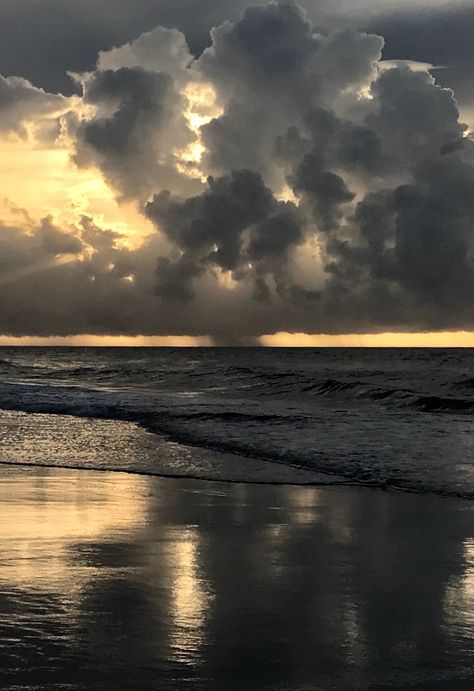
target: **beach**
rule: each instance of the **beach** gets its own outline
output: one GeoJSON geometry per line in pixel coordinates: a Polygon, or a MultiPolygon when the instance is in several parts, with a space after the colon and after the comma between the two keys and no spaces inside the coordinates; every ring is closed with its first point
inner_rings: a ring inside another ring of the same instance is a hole
{"type": "Polygon", "coordinates": [[[80,470],[5,466],[0,469],[0,687],[11,691],[173,689],[189,688],[206,690],[387,689],[472,689],[474,640],[474,507],[472,501],[363,488],[282,486],[211,482],[80,470]]]}
{"type": "Polygon", "coordinates": [[[474,691],[474,0],[0,0],[0,657],[0,691],[474,691]]]}

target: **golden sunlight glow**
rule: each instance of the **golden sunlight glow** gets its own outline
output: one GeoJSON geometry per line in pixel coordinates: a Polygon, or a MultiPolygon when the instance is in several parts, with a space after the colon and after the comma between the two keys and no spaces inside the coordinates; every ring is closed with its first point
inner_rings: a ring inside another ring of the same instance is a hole
{"type": "Polygon", "coordinates": [[[390,332],[371,334],[349,334],[331,335],[326,334],[314,335],[310,334],[281,332],[275,334],[260,337],[259,341],[261,346],[290,347],[474,347],[474,332],[457,331],[455,332],[405,333],[390,332]]]}
{"type": "MultiPolygon", "coordinates": [[[[0,168],[0,187],[3,200],[8,200],[10,208],[15,206],[19,210],[27,210],[29,216],[36,219],[51,215],[59,225],[77,223],[83,215],[90,216],[100,227],[109,228],[126,236],[130,245],[140,244],[143,237],[150,234],[153,230],[151,223],[141,214],[133,204],[118,204],[112,191],[96,171],[77,168],[71,159],[71,152],[66,148],[39,148],[34,141],[15,138],[0,139],[0,157],[2,161],[0,168]]],[[[3,203],[0,221],[12,216],[3,209],[3,203]]]]}
{"type": "Polygon", "coordinates": [[[373,96],[370,85],[366,85],[357,92],[357,99],[358,101],[369,100],[373,100],[373,96]]]}
{"type": "Polygon", "coordinates": [[[214,118],[219,116],[222,111],[218,106],[216,100],[216,93],[211,84],[206,84],[194,82],[187,85],[184,94],[188,101],[187,117],[190,122],[191,126],[199,127],[214,118]]]}
{"type": "Polygon", "coordinates": [[[281,190],[274,196],[280,201],[297,203],[298,199],[288,184],[285,184],[281,190]]]}
{"type": "Polygon", "coordinates": [[[474,135],[474,108],[467,107],[469,108],[460,108],[460,122],[467,124],[467,128],[464,132],[464,137],[469,137],[472,139],[474,135]]]}
{"type": "Polygon", "coordinates": [[[238,286],[238,282],[234,279],[231,271],[220,270],[216,270],[215,275],[217,279],[218,284],[223,287],[229,290],[234,290],[238,286]]]}
{"type": "Polygon", "coordinates": [[[408,67],[410,70],[420,72],[428,72],[433,69],[441,69],[435,66],[431,63],[423,62],[414,60],[400,59],[395,59],[393,60],[382,60],[378,63],[378,67],[381,72],[396,68],[404,67],[408,67]]]}
{"type": "Polygon", "coordinates": [[[184,114],[189,127],[197,138],[185,149],[177,152],[178,163],[177,167],[180,172],[191,177],[200,179],[205,183],[206,177],[200,168],[200,164],[205,148],[202,142],[200,128],[221,114],[222,110],[216,105],[216,94],[211,85],[206,84],[190,83],[186,88],[183,94],[187,100],[188,107],[184,114]]]}
{"type": "MultiPolygon", "coordinates": [[[[474,348],[474,332],[456,331],[457,332],[405,333],[390,332],[377,334],[314,334],[282,332],[261,336],[258,340],[259,345],[265,347],[431,347],[435,348],[452,347],[474,348]]],[[[83,334],[64,337],[13,337],[0,335],[0,346],[74,346],[105,347],[206,347],[214,345],[211,336],[102,336],[83,334]]]]}
{"type": "Polygon", "coordinates": [[[188,527],[180,532],[170,557],[171,592],[173,601],[172,614],[174,620],[170,638],[170,646],[173,659],[178,662],[191,663],[198,652],[204,640],[203,632],[209,594],[204,582],[199,578],[197,558],[199,549],[199,535],[196,529],[192,527],[188,527]]]}
{"type": "Polygon", "coordinates": [[[321,497],[321,491],[315,488],[299,487],[293,486],[288,488],[287,499],[291,507],[291,519],[298,524],[311,524],[317,521],[318,514],[321,497]]]}
{"type": "Polygon", "coordinates": [[[207,336],[200,336],[196,337],[188,336],[109,336],[83,335],[75,335],[77,336],[57,337],[18,337],[0,336],[0,346],[72,346],[105,347],[191,347],[208,346],[212,345],[212,339],[207,336]]]}

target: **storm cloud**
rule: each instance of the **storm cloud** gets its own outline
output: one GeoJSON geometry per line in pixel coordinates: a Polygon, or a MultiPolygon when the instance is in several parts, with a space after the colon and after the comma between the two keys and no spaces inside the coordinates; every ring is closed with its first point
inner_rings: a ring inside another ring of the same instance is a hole
{"type": "MultiPolygon", "coordinates": [[[[2,27],[2,41],[0,45],[0,73],[6,75],[21,75],[39,87],[51,92],[72,93],[75,87],[67,72],[84,72],[94,68],[98,52],[130,42],[158,25],[177,29],[184,34],[193,54],[198,56],[210,43],[209,29],[227,21],[235,22],[246,7],[256,4],[253,0],[137,0],[132,3],[127,0],[83,0],[80,4],[74,0],[4,0],[0,5],[0,23],[2,27]]],[[[391,0],[302,0],[301,5],[307,10],[312,21],[319,30],[350,26],[387,37],[386,57],[392,59],[412,59],[448,67],[440,77],[446,85],[456,89],[459,98],[472,100],[472,29],[474,14],[470,0],[400,0],[396,3],[391,0]]]]}
{"type": "Polygon", "coordinates": [[[158,293],[173,297],[192,297],[190,282],[208,267],[215,267],[223,271],[229,271],[237,281],[242,280],[251,268],[261,282],[266,269],[271,271],[277,258],[284,259],[288,250],[302,241],[302,233],[297,207],[289,202],[278,201],[264,184],[259,174],[249,170],[239,170],[217,179],[209,177],[206,190],[200,195],[181,201],[173,199],[167,191],[157,195],[147,206],[147,214],[179,249],[181,256],[175,264],[161,262],[158,271],[158,293]],[[170,289],[173,285],[176,289],[174,296],[170,289]]]}
{"type": "Polygon", "coordinates": [[[184,101],[174,87],[174,81],[168,73],[143,70],[140,66],[97,71],[85,81],[83,102],[96,108],[96,114],[90,118],[82,118],[75,133],[77,145],[75,160],[79,166],[97,166],[122,198],[146,198],[156,186],[176,186],[180,177],[175,165],[174,152],[176,148],[183,148],[193,140],[194,136],[187,126],[183,113],[184,101]]]}
{"type": "Polygon", "coordinates": [[[327,31],[295,2],[284,1],[249,7],[219,18],[200,52],[190,49],[185,35],[176,29],[145,27],[148,31],[121,46],[102,50],[95,64],[75,78],[81,95],[70,99],[43,91],[18,78],[0,81],[0,130],[26,137],[23,122],[40,122],[44,116],[60,124],[61,135],[70,143],[72,159],[81,170],[97,169],[121,202],[132,202],[156,230],[132,250],[117,231],[86,215],[69,227],[59,228],[53,217],[2,228],[0,333],[58,335],[82,333],[211,335],[218,341],[247,339],[278,331],[333,333],[415,330],[474,329],[474,142],[461,117],[453,91],[440,85],[427,66],[383,62],[384,37],[357,28],[353,21],[327,31]]]}

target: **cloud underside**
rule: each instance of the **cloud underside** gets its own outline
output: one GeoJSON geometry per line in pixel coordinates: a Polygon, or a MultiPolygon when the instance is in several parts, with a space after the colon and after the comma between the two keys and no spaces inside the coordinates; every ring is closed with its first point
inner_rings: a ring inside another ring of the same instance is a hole
{"type": "Polygon", "coordinates": [[[77,169],[96,169],[122,202],[133,202],[156,231],[133,249],[116,230],[85,214],[61,228],[51,215],[37,222],[22,211],[0,226],[0,333],[15,335],[128,334],[209,334],[218,342],[238,342],[274,332],[341,333],[392,331],[474,330],[474,143],[461,118],[453,92],[438,85],[425,66],[381,62],[383,38],[351,28],[323,31],[292,1],[253,7],[212,29],[209,46],[196,59],[179,30],[159,27],[129,43],[100,54],[96,68],[76,77],[82,95],[68,98],[41,90],[22,78],[0,78],[0,137],[33,138],[40,146],[67,147],[77,169]]]}

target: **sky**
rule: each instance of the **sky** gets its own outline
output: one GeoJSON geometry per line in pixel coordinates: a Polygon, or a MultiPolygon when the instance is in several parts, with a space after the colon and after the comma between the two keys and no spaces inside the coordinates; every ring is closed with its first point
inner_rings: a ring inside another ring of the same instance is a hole
{"type": "Polygon", "coordinates": [[[471,38],[474,27],[473,3],[442,0],[309,0],[254,3],[248,0],[48,0],[2,0],[0,16],[0,343],[22,343],[232,345],[474,345],[474,49],[471,38]]]}

